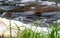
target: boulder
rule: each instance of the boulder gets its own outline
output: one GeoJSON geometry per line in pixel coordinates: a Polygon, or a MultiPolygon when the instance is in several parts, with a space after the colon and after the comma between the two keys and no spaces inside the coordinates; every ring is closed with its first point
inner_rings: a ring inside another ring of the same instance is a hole
{"type": "Polygon", "coordinates": [[[39,27],[33,26],[30,24],[25,24],[21,22],[13,20],[9,20],[4,18],[0,18],[0,35],[4,34],[4,36],[9,36],[10,34],[10,28],[9,30],[10,22],[8,21],[11,21],[12,32],[12,36],[16,36],[17,30],[16,23],[18,27],[19,26],[21,31],[22,31],[26,28],[27,30],[28,28],[32,30],[36,32],[40,32],[41,30],[47,32],[48,32],[48,29],[49,29],[50,32],[52,30],[50,29],[46,27],[39,27]],[[35,31],[35,30],[36,30],[37,31],[35,31]]]}

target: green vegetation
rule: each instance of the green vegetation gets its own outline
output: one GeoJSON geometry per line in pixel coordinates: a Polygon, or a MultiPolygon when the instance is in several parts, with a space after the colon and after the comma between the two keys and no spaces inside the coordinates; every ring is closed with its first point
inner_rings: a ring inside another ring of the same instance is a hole
{"type": "MultiPolygon", "coordinates": [[[[9,25],[10,29],[10,36],[7,37],[12,38],[60,38],[60,27],[58,23],[59,22],[56,22],[56,26],[55,27],[51,26],[50,27],[48,23],[48,28],[52,29],[51,30],[50,32],[48,29],[48,32],[40,31],[39,33],[37,30],[37,33],[35,29],[34,31],[30,28],[26,28],[26,26],[24,30],[19,29],[22,27],[19,27],[15,22],[15,24],[17,28],[17,32],[15,37],[12,36],[12,32],[11,21],[10,22],[10,27],[9,25]]],[[[37,28],[37,27],[36,26],[36,28],[37,28]]]]}

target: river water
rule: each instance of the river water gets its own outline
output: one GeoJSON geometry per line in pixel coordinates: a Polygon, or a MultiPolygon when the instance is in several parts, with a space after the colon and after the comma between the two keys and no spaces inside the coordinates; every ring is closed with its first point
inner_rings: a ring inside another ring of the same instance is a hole
{"type": "Polygon", "coordinates": [[[59,24],[60,22],[60,12],[44,12],[44,14],[43,12],[41,16],[36,16],[36,14],[34,15],[35,14],[29,15],[24,15],[16,14],[14,15],[13,13],[13,17],[12,20],[15,20],[20,21],[27,24],[32,24],[32,23],[36,25],[43,26],[44,27],[48,25],[46,24],[54,25],[55,27],[56,23],[56,19],[57,20],[59,24]]]}

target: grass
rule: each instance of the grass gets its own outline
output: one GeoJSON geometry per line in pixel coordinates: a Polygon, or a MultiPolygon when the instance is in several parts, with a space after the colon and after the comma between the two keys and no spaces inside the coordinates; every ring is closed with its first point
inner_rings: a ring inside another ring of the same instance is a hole
{"type": "Polygon", "coordinates": [[[34,31],[30,28],[26,28],[25,26],[25,28],[22,32],[19,26],[15,23],[15,24],[17,28],[17,32],[15,37],[12,36],[12,32],[11,29],[12,31],[11,25],[11,21],[9,22],[10,24],[10,36],[7,37],[10,38],[60,38],[60,26],[58,22],[56,22],[56,26],[55,27],[47,25],[49,26],[47,27],[51,29],[51,31],[47,30],[50,32],[46,32],[42,31],[38,32],[37,30],[37,33],[35,29],[34,31]]]}
{"type": "Polygon", "coordinates": [[[9,21],[10,26],[9,24],[10,30],[10,38],[12,38],[12,34],[11,27],[11,21],[9,21]]]}

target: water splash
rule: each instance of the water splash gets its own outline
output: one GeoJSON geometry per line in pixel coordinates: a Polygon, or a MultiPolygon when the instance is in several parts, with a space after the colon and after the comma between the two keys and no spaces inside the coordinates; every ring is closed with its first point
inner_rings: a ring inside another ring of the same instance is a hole
{"type": "Polygon", "coordinates": [[[2,17],[4,17],[6,13],[5,11],[1,16],[2,17]]]}

